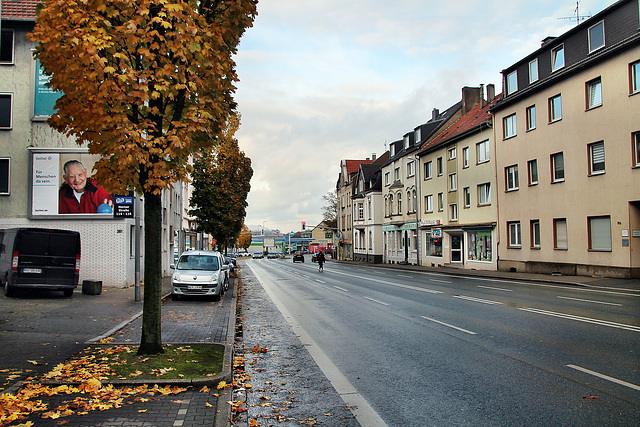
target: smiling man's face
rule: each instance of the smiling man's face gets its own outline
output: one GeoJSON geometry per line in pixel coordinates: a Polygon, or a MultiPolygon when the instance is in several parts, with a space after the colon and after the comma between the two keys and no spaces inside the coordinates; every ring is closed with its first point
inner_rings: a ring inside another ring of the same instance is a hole
{"type": "Polygon", "coordinates": [[[79,193],[83,193],[86,185],[87,174],[85,169],[81,166],[77,164],[72,164],[67,167],[67,172],[64,176],[65,182],[75,191],[79,193]]]}

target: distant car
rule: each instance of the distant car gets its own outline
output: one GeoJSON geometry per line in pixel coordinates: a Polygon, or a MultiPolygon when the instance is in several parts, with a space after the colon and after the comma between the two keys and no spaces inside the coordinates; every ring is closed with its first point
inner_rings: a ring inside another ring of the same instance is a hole
{"type": "Polygon", "coordinates": [[[275,259],[280,258],[280,254],[278,253],[268,253],[267,256],[268,259],[275,259]]]}
{"type": "Polygon", "coordinates": [[[224,263],[229,267],[229,271],[232,272],[234,272],[235,268],[235,264],[232,258],[228,256],[225,256],[224,259],[224,263]]]}
{"type": "Polygon", "coordinates": [[[317,253],[314,253],[312,256],[311,261],[313,262],[317,262],[317,253]]]}
{"type": "Polygon", "coordinates": [[[293,262],[299,261],[304,263],[305,259],[303,254],[298,252],[293,255],[293,262]]]}
{"type": "Polygon", "coordinates": [[[172,298],[177,299],[181,296],[209,296],[217,300],[222,296],[229,286],[229,266],[225,264],[224,257],[219,252],[211,251],[188,251],[181,254],[176,265],[172,266],[175,270],[171,278],[172,288],[172,298]]]}
{"type": "Polygon", "coordinates": [[[252,254],[252,258],[255,259],[262,259],[264,256],[262,252],[255,252],[252,254]]]}

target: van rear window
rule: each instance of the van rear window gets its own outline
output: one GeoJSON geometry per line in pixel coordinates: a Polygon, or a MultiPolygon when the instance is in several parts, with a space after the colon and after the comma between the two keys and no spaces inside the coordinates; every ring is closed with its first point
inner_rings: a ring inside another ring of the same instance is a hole
{"type": "Polygon", "coordinates": [[[79,249],[78,240],[77,235],[73,234],[49,232],[35,232],[31,231],[20,233],[16,247],[20,253],[26,253],[32,255],[49,255],[54,254],[58,256],[75,257],[79,249]]]}

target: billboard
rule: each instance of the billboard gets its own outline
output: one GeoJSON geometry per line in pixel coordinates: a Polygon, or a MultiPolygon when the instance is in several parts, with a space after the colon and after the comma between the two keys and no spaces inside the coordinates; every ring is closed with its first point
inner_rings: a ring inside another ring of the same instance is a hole
{"type": "Polygon", "coordinates": [[[63,216],[70,218],[97,218],[101,217],[108,218],[114,217],[114,197],[99,183],[92,179],[93,166],[100,159],[100,155],[91,155],[85,150],[32,150],[31,155],[31,170],[30,181],[31,185],[30,212],[30,217],[63,216]]]}

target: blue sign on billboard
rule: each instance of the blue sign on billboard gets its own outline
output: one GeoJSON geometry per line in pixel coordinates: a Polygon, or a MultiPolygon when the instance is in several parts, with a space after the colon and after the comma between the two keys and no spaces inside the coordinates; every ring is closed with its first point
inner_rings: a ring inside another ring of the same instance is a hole
{"type": "Polygon", "coordinates": [[[45,75],[38,59],[36,59],[35,73],[34,104],[34,109],[33,113],[35,118],[39,117],[43,119],[53,115],[55,111],[55,103],[60,96],[62,96],[62,92],[56,91],[46,86],[49,81],[49,76],[45,75]]]}

